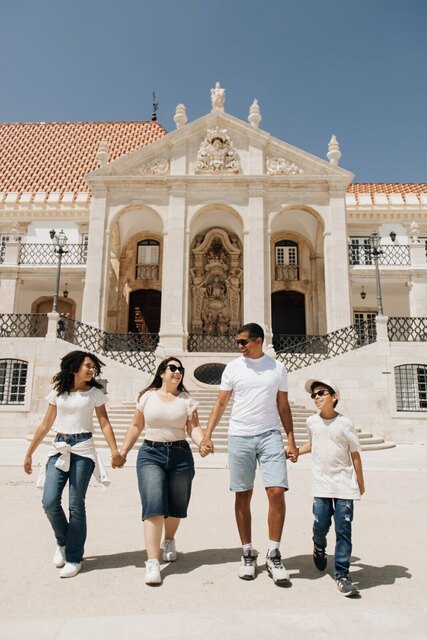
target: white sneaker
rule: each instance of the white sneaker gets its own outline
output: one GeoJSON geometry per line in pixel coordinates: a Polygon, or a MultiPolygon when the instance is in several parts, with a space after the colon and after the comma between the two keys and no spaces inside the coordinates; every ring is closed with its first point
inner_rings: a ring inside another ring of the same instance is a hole
{"type": "Polygon", "coordinates": [[[66,562],[60,573],[60,577],[63,578],[68,578],[73,577],[79,573],[81,569],[82,565],[82,563],[76,563],[66,562]]]}
{"type": "Polygon", "coordinates": [[[252,549],[248,552],[243,554],[241,558],[241,562],[238,573],[239,578],[246,580],[252,580],[256,577],[257,561],[258,552],[252,549]]]}
{"type": "Polygon", "coordinates": [[[177,554],[175,542],[175,539],[164,539],[162,547],[162,557],[163,561],[168,562],[174,562],[177,558],[177,554]]]}
{"type": "Polygon", "coordinates": [[[56,549],[55,553],[53,557],[53,564],[58,568],[60,568],[64,566],[66,562],[65,553],[65,546],[60,546],[58,545],[56,549]]]}
{"type": "Polygon", "coordinates": [[[146,561],[145,582],[148,585],[152,585],[161,584],[160,565],[159,561],[156,559],[149,559],[146,561]]]}
{"type": "Polygon", "coordinates": [[[281,557],[280,551],[278,549],[275,549],[268,554],[267,552],[266,561],[266,567],[269,574],[272,578],[275,584],[280,584],[291,581],[289,575],[282,562],[281,557]]]}

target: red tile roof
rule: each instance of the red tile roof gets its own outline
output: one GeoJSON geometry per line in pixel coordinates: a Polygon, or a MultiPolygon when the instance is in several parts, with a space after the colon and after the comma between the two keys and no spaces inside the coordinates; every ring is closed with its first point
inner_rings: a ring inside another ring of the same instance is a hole
{"type": "Polygon", "coordinates": [[[375,194],[384,194],[388,195],[393,194],[397,194],[404,195],[409,193],[418,195],[427,193],[427,183],[354,183],[349,186],[347,190],[348,193],[353,193],[356,197],[361,194],[369,194],[372,196],[375,194]]]}
{"type": "Polygon", "coordinates": [[[83,176],[98,167],[96,155],[101,140],[108,140],[110,161],[116,159],[128,153],[158,140],[166,134],[165,129],[157,122],[81,122],[59,123],[0,123],[0,192],[18,193],[55,192],[88,192],[90,188],[83,176]]]}

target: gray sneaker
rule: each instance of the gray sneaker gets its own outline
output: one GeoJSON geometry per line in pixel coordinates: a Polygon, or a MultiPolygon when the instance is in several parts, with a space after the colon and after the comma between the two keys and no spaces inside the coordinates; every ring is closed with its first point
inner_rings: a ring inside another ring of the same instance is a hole
{"type": "Polygon", "coordinates": [[[175,539],[164,539],[162,547],[162,560],[166,562],[172,562],[176,560],[178,555],[176,550],[175,539]]]}
{"type": "Polygon", "coordinates": [[[290,581],[289,575],[282,562],[280,551],[277,548],[266,555],[266,567],[269,574],[272,578],[275,584],[282,584],[290,581]]]}
{"type": "Polygon", "coordinates": [[[348,597],[354,596],[359,594],[357,587],[352,583],[351,579],[347,576],[339,576],[335,578],[338,590],[345,596],[348,597]]]}
{"type": "Polygon", "coordinates": [[[258,552],[252,549],[248,553],[244,553],[241,557],[241,562],[238,573],[239,578],[246,580],[252,580],[256,577],[257,561],[258,552]]]}

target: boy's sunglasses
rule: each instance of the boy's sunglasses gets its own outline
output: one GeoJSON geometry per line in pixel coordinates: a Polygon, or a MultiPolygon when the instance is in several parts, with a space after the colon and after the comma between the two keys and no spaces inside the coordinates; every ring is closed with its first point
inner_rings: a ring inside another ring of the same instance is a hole
{"type": "Polygon", "coordinates": [[[185,369],[184,367],[175,365],[173,364],[168,364],[165,369],[169,369],[172,373],[175,373],[177,371],[182,375],[184,375],[185,369]]]}
{"type": "Polygon", "coordinates": [[[256,338],[250,338],[246,339],[237,339],[236,342],[237,345],[246,346],[250,340],[256,340],[256,338]]]}
{"type": "Polygon", "coordinates": [[[321,390],[311,393],[311,398],[314,399],[318,396],[321,397],[325,395],[330,395],[328,391],[324,389],[321,389],[321,390]]]}

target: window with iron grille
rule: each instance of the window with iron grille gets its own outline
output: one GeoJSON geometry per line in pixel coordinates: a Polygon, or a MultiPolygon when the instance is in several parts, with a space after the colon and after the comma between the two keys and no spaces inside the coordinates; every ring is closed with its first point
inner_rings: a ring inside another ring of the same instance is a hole
{"type": "Polygon", "coordinates": [[[372,265],[372,249],[370,239],[366,237],[352,237],[350,246],[350,264],[355,265],[372,265]]]}
{"type": "Polygon", "coordinates": [[[396,397],[397,411],[427,411],[427,364],[408,364],[395,367],[395,375],[396,397]]]}
{"type": "Polygon", "coordinates": [[[28,363],[25,361],[9,359],[0,359],[0,405],[19,405],[25,403],[25,392],[28,368],[28,363]]]}
{"type": "Polygon", "coordinates": [[[284,241],[277,242],[275,246],[276,261],[276,265],[298,265],[298,246],[295,242],[287,240],[282,240],[284,241]]]}

